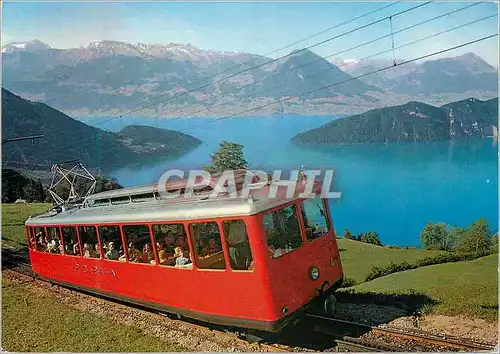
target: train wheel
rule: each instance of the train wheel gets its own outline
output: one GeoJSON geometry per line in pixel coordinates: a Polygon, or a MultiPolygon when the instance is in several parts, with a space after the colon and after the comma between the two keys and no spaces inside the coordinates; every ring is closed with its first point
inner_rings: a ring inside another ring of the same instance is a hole
{"type": "Polygon", "coordinates": [[[324,302],[324,310],[326,315],[332,317],[333,317],[336,311],[337,305],[337,301],[334,295],[328,295],[324,302]]]}

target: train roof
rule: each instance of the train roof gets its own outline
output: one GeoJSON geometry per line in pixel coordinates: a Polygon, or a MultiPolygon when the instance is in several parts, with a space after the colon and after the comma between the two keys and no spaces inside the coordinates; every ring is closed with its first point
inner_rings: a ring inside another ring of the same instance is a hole
{"type": "Polygon", "coordinates": [[[303,190],[304,183],[298,182],[297,186],[295,195],[291,198],[286,198],[286,188],[278,186],[277,195],[273,198],[269,197],[269,185],[258,190],[252,190],[248,197],[239,196],[235,198],[223,195],[216,198],[208,198],[210,191],[205,191],[190,198],[184,198],[168,199],[163,197],[158,193],[156,185],[148,185],[121,189],[99,193],[87,197],[82,204],[69,207],[63,207],[60,212],[52,211],[28,219],[25,224],[30,226],[54,224],[61,225],[114,223],[143,222],[177,221],[222,217],[232,217],[253,215],[258,213],[286,203],[293,199],[298,199],[298,193],[303,190]]]}

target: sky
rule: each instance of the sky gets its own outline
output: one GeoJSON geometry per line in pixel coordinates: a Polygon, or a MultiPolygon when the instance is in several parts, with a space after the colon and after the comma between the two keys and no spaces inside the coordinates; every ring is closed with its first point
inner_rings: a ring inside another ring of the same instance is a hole
{"type": "MultiPolygon", "coordinates": [[[[101,40],[114,40],[132,43],[190,43],[196,47],[221,51],[239,51],[276,57],[285,55],[292,50],[307,47],[334,37],[338,37],[310,49],[322,56],[342,60],[363,58],[387,50],[373,59],[393,58],[390,20],[386,19],[348,34],[344,33],[392,15],[392,28],[395,47],[498,13],[497,3],[479,3],[463,10],[421,25],[419,23],[440,15],[474,4],[465,2],[434,2],[403,14],[395,15],[400,12],[423,3],[411,2],[388,3],[378,2],[177,2],[2,2],[2,45],[15,41],[28,41],[36,38],[55,48],[73,48],[101,40]],[[275,50],[356,17],[392,4],[384,9],[336,28],[280,51],[275,50]],[[352,49],[353,47],[383,36],[388,36],[371,44],[352,49]]],[[[395,50],[393,55],[399,59],[410,59],[498,32],[498,16],[395,50]]],[[[498,68],[498,37],[443,54],[441,57],[453,57],[472,51],[494,66],[498,68]]]]}

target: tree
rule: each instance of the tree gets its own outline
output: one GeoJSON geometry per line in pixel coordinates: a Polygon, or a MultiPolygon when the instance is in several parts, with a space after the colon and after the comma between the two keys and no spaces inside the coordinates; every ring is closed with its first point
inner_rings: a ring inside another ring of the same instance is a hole
{"type": "Polygon", "coordinates": [[[36,182],[32,179],[30,179],[28,183],[26,185],[23,190],[24,198],[28,202],[34,202],[38,201],[37,199],[38,195],[36,187],[36,182]]]}
{"type": "Polygon", "coordinates": [[[24,198],[24,189],[29,182],[29,180],[16,170],[10,169],[2,169],[2,203],[10,203],[15,202],[16,199],[20,198],[24,198]]]}
{"type": "Polygon", "coordinates": [[[447,249],[449,251],[458,250],[460,243],[460,241],[463,237],[467,230],[466,228],[460,228],[453,226],[450,230],[448,234],[447,249]]]}
{"type": "Polygon", "coordinates": [[[360,235],[360,237],[359,241],[366,243],[374,244],[375,245],[382,246],[382,244],[380,240],[379,235],[376,231],[370,231],[360,235]]]}
{"type": "Polygon", "coordinates": [[[486,221],[483,217],[473,223],[463,234],[460,243],[459,249],[463,252],[467,252],[480,253],[489,251],[491,249],[492,241],[492,236],[486,221]]]}
{"type": "Polygon", "coordinates": [[[491,248],[494,253],[498,253],[499,251],[499,241],[498,234],[492,237],[492,248],[491,248]]]}
{"type": "Polygon", "coordinates": [[[424,228],[420,235],[420,240],[422,244],[425,249],[436,250],[449,250],[449,241],[448,243],[449,234],[447,229],[447,225],[441,222],[437,223],[429,222],[424,228]]]}
{"type": "Polygon", "coordinates": [[[39,178],[36,185],[37,199],[38,202],[43,202],[46,200],[47,194],[39,178]]]}
{"type": "Polygon", "coordinates": [[[345,229],[343,236],[344,239],[355,239],[354,235],[352,235],[352,233],[347,229],[345,229]]]}
{"type": "Polygon", "coordinates": [[[232,170],[243,169],[247,168],[247,162],[244,158],[243,151],[243,145],[227,141],[223,141],[220,145],[218,150],[212,155],[210,155],[212,161],[212,165],[204,166],[204,169],[210,173],[223,172],[227,170],[232,170]]]}

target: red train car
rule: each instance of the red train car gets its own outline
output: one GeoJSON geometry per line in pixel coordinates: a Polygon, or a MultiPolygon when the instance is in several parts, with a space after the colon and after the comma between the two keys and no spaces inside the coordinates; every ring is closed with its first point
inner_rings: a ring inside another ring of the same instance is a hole
{"type": "Polygon", "coordinates": [[[332,294],[342,281],[343,273],[327,200],[319,198],[302,199],[298,197],[287,198],[279,191],[277,198],[268,198],[265,191],[251,193],[248,197],[208,199],[199,195],[189,199],[165,200],[159,194],[155,186],[143,186],[99,193],[86,198],[83,204],[70,206],[28,219],[25,224],[32,268],[35,273],[52,282],[211,323],[265,331],[279,331],[313,302],[323,298],[327,311],[333,311],[335,303],[332,294]]]}

